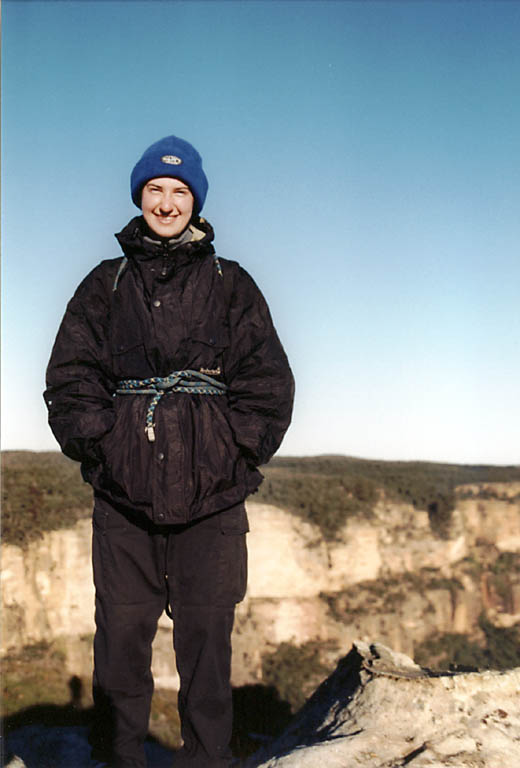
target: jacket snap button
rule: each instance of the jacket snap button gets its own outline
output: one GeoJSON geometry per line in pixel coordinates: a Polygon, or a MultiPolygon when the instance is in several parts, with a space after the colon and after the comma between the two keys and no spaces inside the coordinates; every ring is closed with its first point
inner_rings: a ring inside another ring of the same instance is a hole
{"type": "Polygon", "coordinates": [[[164,454],[165,453],[160,452],[158,455],[158,459],[159,461],[163,461],[165,457],[164,454]]]}
{"type": "Polygon", "coordinates": [[[163,514],[162,512],[157,515],[157,519],[162,522],[163,520],[164,522],[165,517],[164,512],[163,514]]]}
{"type": "Polygon", "coordinates": [[[209,344],[211,345],[215,345],[215,340],[214,338],[210,338],[209,340],[209,344]]]}
{"type": "Polygon", "coordinates": [[[154,307],[160,307],[161,305],[161,301],[157,299],[153,302],[154,307]]]}

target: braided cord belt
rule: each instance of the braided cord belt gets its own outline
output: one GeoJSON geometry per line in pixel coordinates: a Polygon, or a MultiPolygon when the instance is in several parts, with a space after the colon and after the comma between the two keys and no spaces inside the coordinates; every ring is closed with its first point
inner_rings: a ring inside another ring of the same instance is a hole
{"type": "Polygon", "coordinates": [[[175,392],[204,395],[224,395],[227,390],[227,385],[201,372],[193,370],[172,371],[167,377],[152,377],[144,379],[130,379],[122,380],[117,383],[116,394],[123,395],[131,394],[136,395],[153,395],[147,410],[145,431],[150,442],[155,441],[155,424],[153,420],[156,407],[164,394],[175,392]]]}

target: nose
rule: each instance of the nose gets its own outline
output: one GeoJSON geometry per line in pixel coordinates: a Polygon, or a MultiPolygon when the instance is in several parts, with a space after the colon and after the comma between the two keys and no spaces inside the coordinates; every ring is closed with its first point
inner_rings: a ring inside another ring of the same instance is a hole
{"type": "Polygon", "coordinates": [[[162,196],[159,206],[162,213],[171,213],[175,208],[175,204],[173,196],[167,193],[162,196]]]}

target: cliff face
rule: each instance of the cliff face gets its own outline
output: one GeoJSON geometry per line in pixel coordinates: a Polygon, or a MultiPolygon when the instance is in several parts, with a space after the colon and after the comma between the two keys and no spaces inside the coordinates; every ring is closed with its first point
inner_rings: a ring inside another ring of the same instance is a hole
{"type": "MultiPolygon", "coordinates": [[[[380,499],[370,520],[350,520],[335,542],[325,542],[317,528],[282,510],[251,502],[248,506],[251,528],[249,536],[249,586],[246,600],[238,607],[234,633],[233,683],[239,685],[262,680],[262,656],[285,641],[298,645],[314,640],[325,644],[331,664],[357,639],[377,640],[413,657],[416,646],[435,633],[465,633],[478,642],[482,633],[477,623],[482,612],[497,626],[510,627],[520,623],[520,483],[460,487],[448,537],[440,540],[432,532],[427,512],[417,511],[411,506],[380,499]]],[[[3,654],[30,644],[59,639],[69,673],[87,677],[90,673],[94,602],[90,560],[91,521],[81,520],[70,530],[50,532],[24,550],[7,544],[2,552],[3,654]]],[[[177,687],[171,650],[171,622],[163,615],[154,645],[154,671],[157,687],[177,687]]]]}
{"type": "Polygon", "coordinates": [[[373,520],[349,520],[337,542],[325,542],[314,527],[272,507],[251,505],[250,582],[247,600],[238,607],[234,651],[235,678],[245,683],[244,670],[258,674],[260,654],[282,642],[303,643],[317,640],[330,646],[329,661],[338,659],[335,649],[349,647],[356,639],[377,640],[413,657],[416,646],[435,634],[462,633],[480,642],[479,616],[483,614],[498,627],[510,627],[520,623],[520,484],[497,484],[484,487],[460,487],[448,539],[439,539],[432,532],[427,512],[381,499],[375,507],[373,520]]]}

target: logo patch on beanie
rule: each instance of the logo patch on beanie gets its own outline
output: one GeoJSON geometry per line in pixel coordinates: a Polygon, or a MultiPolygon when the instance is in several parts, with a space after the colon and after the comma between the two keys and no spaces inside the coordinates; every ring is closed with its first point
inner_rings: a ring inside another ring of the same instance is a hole
{"type": "Polygon", "coordinates": [[[179,165],[183,163],[182,159],[176,156],[170,155],[165,155],[161,157],[161,161],[166,164],[175,165],[179,165]]]}

